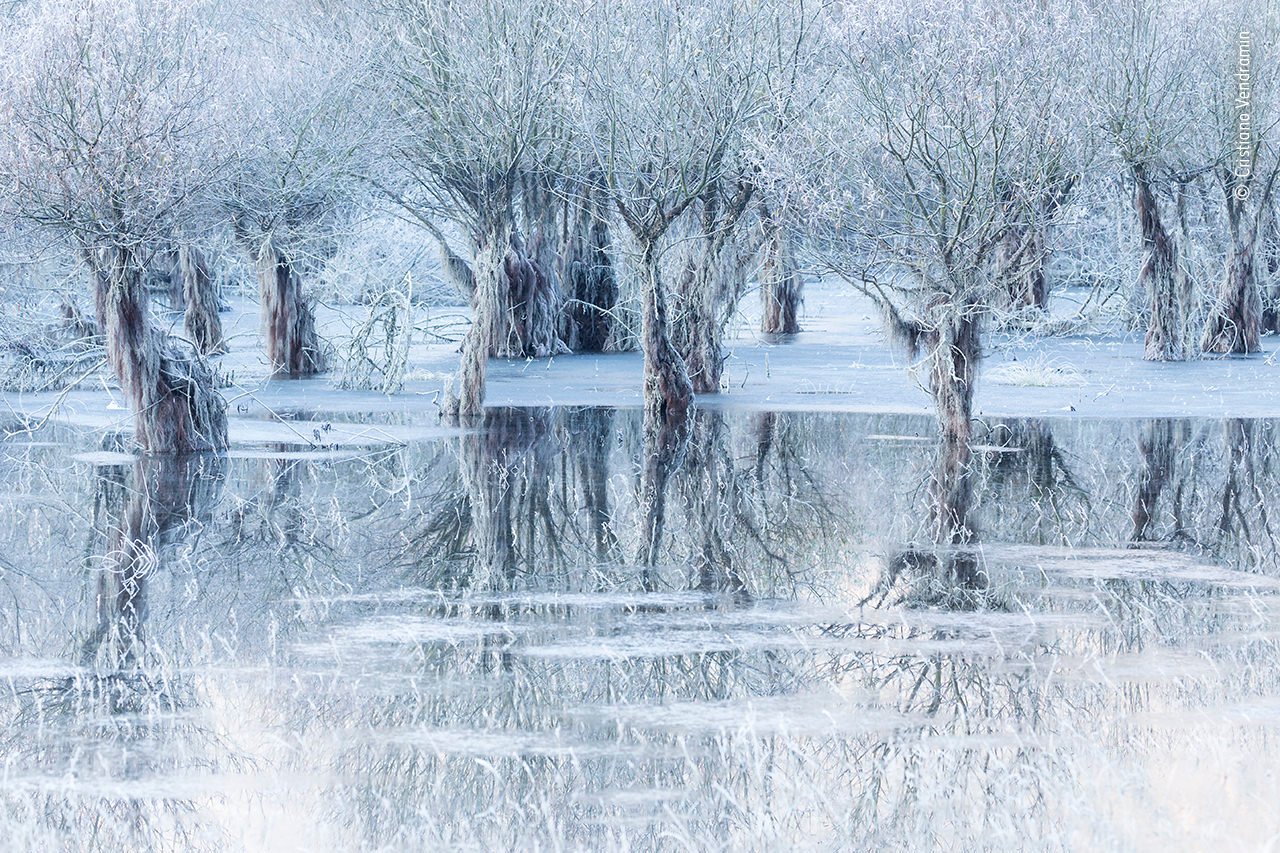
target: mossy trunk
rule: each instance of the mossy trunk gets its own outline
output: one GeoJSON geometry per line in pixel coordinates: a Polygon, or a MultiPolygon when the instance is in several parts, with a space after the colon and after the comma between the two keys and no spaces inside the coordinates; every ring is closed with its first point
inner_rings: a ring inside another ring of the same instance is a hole
{"type": "Polygon", "coordinates": [[[972,405],[978,365],[981,355],[981,318],[976,305],[967,304],[957,307],[945,307],[928,336],[930,384],[941,432],[938,463],[930,487],[931,526],[935,544],[958,544],[969,540],[968,514],[972,495],[972,476],[970,471],[972,427],[972,405]]]}
{"type": "Polygon", "coordinates": [[[971,438],[972,406],[978,363],[981,357],[980,319],[976,306],[970,305],[946,312],[950,315],[938,321],[928,343],[930,362],[930,389],[934,398],[941,430],[944,441],[967,444],[971,438]]]}
{"type": "Polygon", "coordinates": [[[155,453],[177,453],[226,449],[228,443],[225,403],[215,389],[211,370],[199,353],[185,349],[180,342],[151,327],[149,322],[143,269],[133,252],[116,249],[97,255],[110,260],[111,266],[94,276],[101,291],[97,300],[101,306],[108,358],[134,415],[136,441],[143,450],[155,453]]]}
{"type": "Polygon", "coordinates": [[[205,356],[224,353],[228,351],[224,336],[219,310],[219,300],[216,285],[211,275],[203,252],[195,247],[184,244],[178,248],[176,272],[181,283],[185,306],[184,328],[189,339],[200,354],[205,356]]]}
{"type": "Polygon", "coordinates": [[[1231,240],[1226,267],[1214,305],[1210,312],[1201,341],[1202,352],[1225,354],[1245,354],[1259,351],[1262,320],[1261,299],[1255,271],[1256,230],[1247,216],[1236,207],[1229,217],[1231,240]]]}
{"type": "Polygon", "coordinates": [[[1185,329],[1189,295],[1186,275],[1179,262],[1175,241],[1164,225],[1148,174],[1142,165],[1133,165],[1132,172],[1135,183],[1135,211],[1138,217],[1145,258],[1138,277],[1138,287],[1148,296],[1148,323],[1144,348],[1144,359],[1155,361],[1183,361],[1187,355],[1185,329]]]}
{"type": "Polygon", "coordinates": [[[313,375],[325,369],[323,351],[316,331],[314,311],[309,301],[304,298],[300,274],[289,257],[268,240],[260,249],[257,263],[266,354],[275,376],[297,378],[313,375]]]}

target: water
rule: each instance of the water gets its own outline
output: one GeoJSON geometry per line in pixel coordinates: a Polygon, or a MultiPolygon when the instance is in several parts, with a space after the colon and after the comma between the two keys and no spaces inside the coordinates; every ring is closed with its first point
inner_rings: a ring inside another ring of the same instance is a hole
{"type": "MultiPolygon", "coordinates": [[[[637,412],[605,409],[492,410],[484,430],[419,439],[403,447],[242,445],[226,459],[135,459],[82,433],[50,431],[0,442],[0,837],[12,849],[718,849],[1259,848],[1279,833],[1276,727],[1280,722],[1277,523],[1278,425],[1267,421],[1011,421],[980,424],[971,492],[960,495],[970,541],[931,547],[931,508],[944,467],[926,418],[837,414],[701,412],[656,501],[641,488],[647,467],[637,412]],[[661,509],[653,561],[641,560],[661,509]]],[[[297,412],[308,424],[354,419],[337,413],[297,412]]]]}

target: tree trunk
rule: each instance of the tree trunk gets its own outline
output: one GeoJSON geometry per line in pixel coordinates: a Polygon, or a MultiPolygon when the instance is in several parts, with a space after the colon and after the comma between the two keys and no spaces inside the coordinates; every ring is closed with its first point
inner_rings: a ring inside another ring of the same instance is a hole
{"type": "Polygon", "coordinates": [[[1136,186],[1135,206],[1146,256],[1139,274],[1138,287],[1147,294],[1149,305],[1149,320],[1145,340],[1144,360],[1173,361],[1186,359],[1185,325],[1188,299],[1186,276],[1179,262],[1175,242],[1162,223],[1157,201],[1153,193],[1150,179],[1142,165],[1133,165],[1132,171],[1136,186]]]}
{"type": "Polygon", "coordinates": [[[797,270],[794,253],[794,242],[791,233],[779,223],[765,216],[765,251],[760,284],[762,303],[762,318],[761,331],[770,334],[794,334],[800,331],[798,319],[799,309],[802,302],[802,280],[797,270]]]}
{"type": "Polygon", "coordinates": [[[206,362],[195,352],[185,352],[177,341],[149,326],[142,266],[128,249],[110,251],[111,269],[96,276],[100,288],[106,285],[106,294],[100,294],[109,360],[135,416],[135,439],[143,450],[156,453],[173,453],[220,450],[227,448],[227,427],[224,401],[214,388],[213,376],[206,362]]]}
{"type": "Polygon", "coordinates": [[[614,270],[608,252],[610,242],[607,223],[588,201],[584,201],[576,212],[566,251],[564,281],[568,302],[563,313],[563,339],[568,348],[577,352],[602,352],[609,340],[613,325],[611,313],[617,302],[619,292],[614,270]]]}
{"type": "Polygon", "coordinates": [[[654,431],[658,425],[670,421],[684,419],[693,401],[693,385],[684,361],[672,342],[668,317],[667,297],[660,273],[655,242],[651,240],[644,243],[642,250],[642,347],[644,358],[644,389],[646,433],[654,431]]]}
{"type": "Polygon", "coordinates": [[[181,281],[185,304],[184,328],[188,337],[201,355],[221,354],[229,351],[225,342],[219,311],[219,298],[203,253],[197,248],[184,244],[178,250],[176,272],[181,281]]]}
{"type": "Polygon", "coordinates": [[[1260,248],[1263,260],[1262,270],[1255,269],[1255,274],[1262,272],[1259,290],[1261,304],[1260,333],[1280,333],[1280,271],[1280,225],[1273,205],[1268,200],[1263,216],[1261,231],[1260,248]]]}
{"type": "Polygon", "coordinates": [[[938,319],[936,330],[931,330],[928,341],[930,352],[930,386],[935,402],[944,441],[967,444],[971,437],[971,412],[978,362],[981,356],[980,323],[976,306],[968,305],[946,311],[951,315],[938,319]]]}
{"type": "Polygon", "coordinates": [[[978,364],[981,354],[980,318],[974,305],[966,304],[958,307],[943,306],[928,337],[930,364],[930,388],[935,401],[942,436],[937,467],[930,486],[931,525],[935,544],[959,544],[969,539],[968,516],[972,491],[970,467],[972,427],[972,404],[978,364]]]}
{"type": "Polygon", "coordinates": [[[1013,227],[1006,231],[998,245],[996,254],[997,276],[1004,286],[1010,308],[1014,310],[1029,308],[1047,310],[1048,291],[1045,270],[1046,251],[1044,230],[1038,226],[1027,227],[1013,227]]]}
{"type": "Polygon", "coordinates": [[[560,265],[554,233],[548,224],[544,223],[534,230],[532,238],[526,246],[518,233],[513,231],[507,261],[507,271],[510,290],[511,335],[507,338],[514,344],[509,356],[541,358],[569,352],[569,348],[561,340],[559,330],[563,301],[558,272],[560,265]]]}
{"type": "Polygon", "coordinates": [[[311,304],[303,297],[301,278],[290,259],[269,240],[263,244],[257,260],[266,352],[274,375],[295,378],[313,375],[324,370],[324,360],[311,304]]]}
{"type": "MultiPolygon", "coordinates": [[[[449,383],[441,412],[450,417],[475,417],[483,412],[488,356],[502,349],[497,342],[509,331],[506,316],[506,292],[508,288],[508,254],[510,250],[511,233],[509,224],[495,224],[477,241],[474,273],[475,289],[471,305],[472,321],[463,342],[458,375],[449,383]]],[[[519,268],[518,259],[510,268],[519,268]]]]}
{"type": "Polygon", "coordinates": [[[1237,208],[1229,217],[1232,238],[1226,268],[1215,304],[1209,315],[1201,342],[1202,352],[1225,354],[1245,354],[1260,351],[1261,302],[1254,266],[1256,231],[1245,214],[1237,208]]]}

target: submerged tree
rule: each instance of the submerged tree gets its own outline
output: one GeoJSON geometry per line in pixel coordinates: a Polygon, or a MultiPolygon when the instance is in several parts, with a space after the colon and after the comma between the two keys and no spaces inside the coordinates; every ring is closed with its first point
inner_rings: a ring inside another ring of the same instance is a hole
{"type": "Polygon", "coordinates": [[[442,237],[433,220],[441,216],[458,225],[469,239],[475,260],[468,279],[474,286],[471,298],[472,323],[463,344],[461,366],[443,407],[447,414],[475,416],[483,406],[487,358],[492,355],[544,356],[566,351],[556,331],[561,298],[555,279],[538,263],[520,219],[541,218],[542,212],[521,216],[517,212],[528,177],[538,172],[537,158],[559,126],[554,100],[571,47],[564,42],[568,8],[554,2],[529,9],[501,0],[459,5],[449,0],[401,0],[389,6],[381,21],[395,45],[389,83],[399,124],[393,139],[393,156],[399,172],[392,195],[442,237]]]}
{"type": "MultiPolygon", "coordinates": [[[[634,241],[639,274],[647,431],[657,434],[663,420],[683,418],[691,404],[694,387],[686,361],[673,339],[673,306],[661,264],[673,224],[702,199],[735,182],[735,152],[745,127],[759,113],[758,88],[761,60],[751,49],[764,14],[759,7],[746,14],[734,4],[722,2],[692,6],[665,1],[653,3],[630,3],[604,11],[585,27],[575,69],[576,82],[583,94],[579,114],[583,132],[604,175],[611,200],[634,241]]],[[[700,379],[701,387],[711,390],[709,381],[700,379]]]]}
{"type": "Polygon", "coordinates": [[[226,107],[238,133],[233,168],[221,185],[222,203],[232,219],[235,234],[256,267],[265,352],[274,375],[297,378],[319,373],[326,368],[325,348],[317,333],[313,302],[304,292],[304,278],[319,269],[333,252],[337,231],[348,218],[362,186],[363,161],[378,154],[373,145],[379,128],[365,109],[371,79],[361,49],[367,41],[359,19],[314,0],[284,0],[275,9],[237,8],[227,17],[242,46],[235,79],[243,94],[226,107]],[[289,11],[299,23],[282,29],[276,19],[282,11],[289,11]]]}
{"type": "Polygon", "coordinates": [[[1195,173],[1200,166],[1189,156],[1187,111],[1197,98],[1195,74],[1197,68],[1194,39],[1197,10],[1191,6],[1168,9],[1157,3],[1139,2],[1116,8],[1100,22],[1106,54],[1097,65],[1100,77],[1096,95],[1105,133],[1133,185],[1133,207],[1138,225],[1143,256],[1136,286],[1148,312],[1143,358],[1155,361],[1184,360],[1188,353],[1188,329],[1193,310],[1192,285],[1160,197],[1181,176],[1195,173]]]}
{"type": "Polygon", "coordinates": [[[835,18],[845,67],[808,120],[807,147],[792,140],[785,150],[775,149],[766,162],[797,204],[813,255],[881,306],[891,331],[914,356],[919,354],[945,442],[963,447],[970,440],[973,393],[981,351],[983,320],[993,307],[1006,304],[992,261],[1015,233],[1028,245],[1046,224],[1042,200],[1058,180],[1065,94],[1064,61],[1076,45],[1057,39],[1064,19],[1036,10],[1011,10],[996,2],[957,6],[932,0],[920,0],[906,14],[880,9],[846,10],[835,18]]]}
{"type": "Polygon", "coordinates": [[[0,121],[6,129],[0,165],[14,211],[71,244],[90,271],[110,363],[134,414],[136,442],[148,452],[174,452],[223,449],[227,444],[225,409],[203,357],[157,329],[149,318],[144,276],[149,263],[180,219],[192,193],[209,182],[219,154],[210,144],[209,83],[218,73],[207,47],[217,39],[203,23],[204,6],[194,0],[171,0],[114,6],[82,0],[52,0],[27,7],[5,46],[0,121]]]}

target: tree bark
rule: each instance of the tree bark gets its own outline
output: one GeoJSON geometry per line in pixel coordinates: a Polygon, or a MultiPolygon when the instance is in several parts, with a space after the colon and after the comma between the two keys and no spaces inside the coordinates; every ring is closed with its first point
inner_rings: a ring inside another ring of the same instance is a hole
{"type": "Polygon", "coordinates": [[[136,442],[143,450],[155,453],[174,453],[224,450],[227,446],[227,427],[224,401],[214,388],[213,374],[198,352],[184,352],[178,341],[149,326],[143,266],[131,251],[116,248],[104,254],[111,262],[110,270],[99,270],[95,279],[106,292],[98,294],[103,315],[108,358],[134,414],[136,442]]]}
{"type": "Polygon", "coordinates": [[[662,281],[656,253],[656,240],[647,240],[642,247],[642,347],[644,358],[644,388],[646,433],[656,430],[658,425],[674,420],[683,420],[693,402],[693,385],[684,361],[672,342],[669,323],[666,291],[662,281]]]}
{"type": "Polygon", "coordinates": [[[1046,258],[1045,235],[1042,228],[1021,226],[1011,228],[1002,236],[996,255],[997,275],[1004,285],[1012,310],[1028,308],[1047,310],[1048,290],[1044,267],[1046,258]]]}
{"type": "Polygon", "coordinates": [[[794,251],[794,242],[790,232],[766,212],[764,216],[765,246],[760,286],[762,302],[762,316],[761,331],[768,334],[794,334],[800,331],[798,316],[802,298],[803,283],[796,266],[794,251]]]}
{"type": "Polygon", "coordinates": [[[219,298],[203,252],[197,248],[184,244],[178,248],[176,272],[181,281],[185,304],[184,328],[188,337],[201,355],[206,356],[225,353],[228,349],[225,340],[219,312],[219,298]]]}
{"type": "Polygon", "coordinates": [[[313,375],[325,369],[323,353],[316,329],[313,309],[302,293],[301,277],[291,260],[269,240],[262,245],[257,261],[266,351],[274,375],[295,378],[313,375]]]}
{"type": "Polygon", "coordinates": [[[1211,310],[1201,341],[1202,352],[1225,354],[1246,354],[1260,351],[1261,313],[1261,301],[1254,265],[1256,239],[1256,231],[1247,215],[1235,204],[1231,204],[1228,217],[1231,234],[1231,242],[1225,271],[1214,306],[1211,310]]]}
{"type": "Polygon", "coordinates": [[[1151,181],[1144,166],[1136,164],[1131,167],[1135,185],[1135,207],[1146,257],[1139,274],[1138,287],[1148,295],[1149,319],[1145,340],[1144,359],[1156,361],[1176,361],[1186,359],[1185,330],[1188,294],[1185,272],[1180,265],[1174,240],[1163,224],[1157,201],[1152,190],[1151,181]]]}

